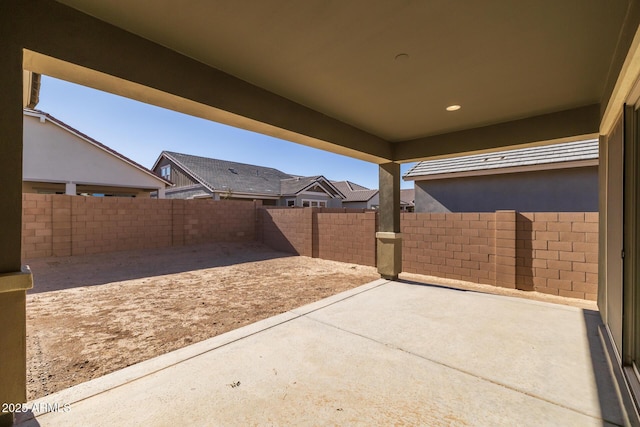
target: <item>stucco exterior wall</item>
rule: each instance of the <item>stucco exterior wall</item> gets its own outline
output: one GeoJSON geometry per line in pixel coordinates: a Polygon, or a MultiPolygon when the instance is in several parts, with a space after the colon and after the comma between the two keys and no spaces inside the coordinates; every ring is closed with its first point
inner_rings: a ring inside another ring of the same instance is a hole
{"type": "Polygon", "coordinates": [[[368,203],[366,202],[343,202],[342,205],[343,207],[353,209],[367,209],[368,207],[368,203]]]}
{"type": "Polygon", "coordinates": [[[342,207],[342,203],[341,199],[335,199],[330,197],[324,193],[312,194],[307,193],[305,194],[300,194],[296,196],[286,197],[282,197],[277,201],[277,206],[281,206],[286,207],[288,200],[295,199],[295,207],[303,207],[303,200],[326,201],[326,207],[331,207],[333,208],[342,207]]]}
{"type": "Polygon", "coordinates": [[[373,209],[379,207],[379,194],[375,194],[371,199],[367,201],[357,202],[343,202],[341,207],[356,209],[373,209]]]}
{"type": "Polygon", "coordinates": [[[30,182],[53,182],[122,187],[127,188],[156,190],[165,186],[161,181],[105,151],[89,143],[48,120],[41,122],[39,118],[25,115],[23,120],[24,126],[23,169],[23,180],[30,182]]]}
{"type": "Polygon", "coordinates": [[[525,212],[571,212],[575,211],[598,212],[598,166],[589,167],[470,177],[420,181],[415,181],[415,212],[493,212],[497,210],[513,210],[525,212]]]}

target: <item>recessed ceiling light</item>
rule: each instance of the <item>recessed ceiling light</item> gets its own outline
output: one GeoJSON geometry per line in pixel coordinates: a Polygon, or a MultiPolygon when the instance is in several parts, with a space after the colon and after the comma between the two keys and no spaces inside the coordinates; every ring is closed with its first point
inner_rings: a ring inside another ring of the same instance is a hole
{"type": "Polygon", "coordinates": [[[459,105],[451,105],[445,108],[447,109],[445,110],[450,111],[456,111],[460,109],[462,107],[459,105]]]}
{"type": "Polygon", "coordinates": [[[395,56],[395,60],[400,61],[405,61],[409,59],[409,55],[405,53],[401,53],[395,56]]]}

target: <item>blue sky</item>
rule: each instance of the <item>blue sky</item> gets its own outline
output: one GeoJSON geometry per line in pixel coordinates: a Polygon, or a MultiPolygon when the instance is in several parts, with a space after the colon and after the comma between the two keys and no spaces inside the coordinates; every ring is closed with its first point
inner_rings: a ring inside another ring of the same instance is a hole
{"type": "MultiPolygon", "coordinates": [[[[322,175],[332,180],[349,180],[369,188],[378,188],[378,165],[262,135],[179,113],[49,77],[43,76],[41,86],[40,101],[36,108],[44,111],[148,168],[152,166],[162,150],[172,151],[201,156],[272,167],[290,174],[303,175],[322,175]]],[[[402,188],[412,188],[414,183],[401,181],[402,188]]],[[[404,164],[401,169],[404,174],[412,164],[404,164]]]]}

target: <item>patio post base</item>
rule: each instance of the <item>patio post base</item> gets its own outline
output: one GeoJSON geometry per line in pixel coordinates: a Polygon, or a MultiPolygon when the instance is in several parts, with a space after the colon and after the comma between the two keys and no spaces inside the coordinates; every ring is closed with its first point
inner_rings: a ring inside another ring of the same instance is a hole
{"type": "MultiPolygon", "coordinates": [[[[4,404],[5,408],[0,408],[0,411],[4,410],[13,411],[13,405],[20,405],[26,401],[26,290],[32,287],[32,277],[28,267],[19,272],[0,274],[0,323],[3,327],[3,331],[0,337],[0,364],[2,368],[0,372],[0,404],[4,404]]],[[[0,412],[0,427],[13,425],[14,420],[14,412],[0,412]]]]}
{"type": "Polygon", "coordinates": [[[399,274],[402,270],[402,234],[393,232],[376,232],[377,246],[377,264],[378,272],[385,280],[397,280],[399,274]]]}

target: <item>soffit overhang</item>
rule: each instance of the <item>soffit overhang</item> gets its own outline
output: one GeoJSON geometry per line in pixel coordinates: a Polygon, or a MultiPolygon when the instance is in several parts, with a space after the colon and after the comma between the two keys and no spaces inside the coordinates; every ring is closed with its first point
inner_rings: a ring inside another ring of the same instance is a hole
{"type": "MultiPolygon", "coordinates": [[[[211,2],[189,1],[185,2],[61,0],[65,4],[207,67],[221,81],[225,79],[230,90],[218,94],[227,104],[235,91],[243,102],[301,117],[306,125],[297,127],[264,114],[252,114],[252,108],[219,108],[226,114],[205,114],[183,106],[190,102],[203,103],[193,92],[177,94],[184,102],[175,102],[174,109],[310,145],[380,163],[389,160],[406,161],[468,150],[469,132],[537,118],[534,126],[559,113],[576,119],[566,129],[541,135],[519,136],[511,145],[596,135],[600,118],[590,112],[601,109],[612,81],[617,79],[620,56],[626,54],[628,34],[637,30],[637,14],[628,15],[638,3],[634,1],[531,0],[519,2],[500,0],[477,2],[432,2],[354,1],[346,2],[265,0],[260,2],[215,1],[211,2]],[[463,109],[449,114],[443,108],[457,102],[463,109]],[[403,52],[410,56],[404,61],[394,59],[403,52]],[[250,90],[236,90],[245,83],[250,90]]],[[[166,93],[166,88],[147,84],[144,78],[130,80],[126,73],[114,73],[91,59],[83,63],[89,52],[61,58],[52,49],[53,56],[126,81],[166,93]]],[[[76,39],[88,24],[67,11],[53,10],[63,15],[54,33],[68,31],[57,41],[58,47],[77,30],[76,39]]],[[[103,55],[121,49],[126,59],[129,38],[118,34],[103,43],[115,45],[103,55]]],[[[144,59],[161,74],[161,55],[151,49],[144,59]]],[[[171,102],[160,102],[136,89],[124,95],[165,106],[171,102]]],[[[190,80],[192,67],[172,69],[190,80]]],[[[504,134],[495,145],[505,146],[510,135],[504,134]]],[[[34,43],[35,55],[48,54],[34,43]]],[[[477,144],[477,150],[490,150],[494,147],[477,144]]],[[[39,6],[50,6],[51,1],[41,0],[39,6]]],[[[108,35],[98,24],[95,31],[108,35]]]]}

